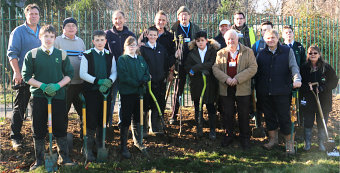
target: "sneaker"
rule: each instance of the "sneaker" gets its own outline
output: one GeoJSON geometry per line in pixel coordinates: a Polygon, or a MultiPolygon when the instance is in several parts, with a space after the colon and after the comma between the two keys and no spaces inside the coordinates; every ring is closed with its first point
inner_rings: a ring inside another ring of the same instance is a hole
{"type": "Polygon", "coordinates": [[[11,141],[13,150],[17,151],[21,146],[22,148],[22,144],[20,140],[18,140],[12,139],[11,141]]]}

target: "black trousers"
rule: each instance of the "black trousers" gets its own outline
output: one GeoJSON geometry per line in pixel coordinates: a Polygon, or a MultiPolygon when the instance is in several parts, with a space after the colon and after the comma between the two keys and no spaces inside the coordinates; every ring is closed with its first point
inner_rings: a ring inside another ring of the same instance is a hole
{"type": "Polygon", "coordinates": [[[235,104],[236,102],[236,108],[238,115],[238,120],[240,132],[240,137],[245,138],[249,138],[250,136],[249,120],[250,104],[250,95],[246,96],[237,96],[235,95],[236,91],[236,87],[228,87],[228,91],[227,96],[220,96],[221,103],[223,111],[222,110],[223,116],[223,124],[226,131],[226,135],[232,137],[234,134],[234,122],[235,104]]]}
{"type": "MultiPolygon", "coordinates": [[[[173,98],[173,103],[174,103],[172,107],[172,111],[171,118],[175,119],[175,120],[177,119],[177,115],[179,107],[179,97],[182,96],[186,82],[186,74],[184,70],[182,72],[181,70],[178,77],[179,79],[177,84],[176,82],[176,78],[175,81],[174,86],[178,85],[178,89],[177,96],[176,94],[173,98]]],[[[176,87],[173,88],[176,90],[176,87]]],[[[183,97],[182,100],[184,99],[183,97]]]]}
{"type": "MultiPolygon", "coordinates": [[[[40,139],[44,139],[48,131],[47,127],[48,128],[47,124],[48,120],[48,102],[46,98],[34,97],[33,98],[31,102],[30,101],[32,108],[32,122],[33,138],[38,140],[40,139]]],[[[54,136],[57,137],[65,137],[67,134],[68,120],[68,116],[66,110],[66,104],[65,100],[52,99],[52,131],[54,136]]]]}
{"type": "Polygon", "coordinates": [[[22,139],[21,130],[24,118],[24,115],[26,111],[27,107],[31,94],[29,90],[30,86],[29,85],[25,85],[24,87],[19,88],[16,92],[16,97],[14,101],[14,107],[11,119],[11,130],[10,137],[11,139],[20,140],[22,139]]]}
{"type": "Polygon", "coordinates": [[[123,127],[129,127],[131,123],[131,120],[132,118],[134,123],[139,123],[140,121],[140,98],[138,94],[134,94],[128,95],[120,94],[121,96],[121,121],[120,126],[123,127]]]}
{"type": "Polygon", "coordinates": [[[82,84],[69,84],[66,90],[66,103],[67,111],[68,113],[71,107],[72,102],[73,104],[75,109],[77,113],[80,117],[81,120],[82,118],[82,102],[79,97],[79,94],[82,92],[83,86],[82,84]]]}
{"type": "MultiPolygon", "coordinates": [[[[304,122],[304,127],[307,128],[313,128],[313,126],[316,118],[317,124],[318,129],[323,129],[323,123],[321,118],[319,112],[312,109],[305,108],[304,110],[303,108],[304,122]]],[[[323,115],[325,119],[326,127],[327,125],[329,114],[329,112],[327,112],[323,111],[323,115]]]]}
{"type": "MultiPolygon", "coordinates": [[[[99,129],[103,127],[103,105],[104,97],[99,90],[94,90],[92,91],[88,91],[84,92],[84,96],[86,101],[86,125],[88,129],[95,130],[98,128],[100,128],[99,129]]],[[[106,119],[106,123],[108,122],[108,118],[110,114],[111,98],[110,93],[107,98],[107,106],[106,119]]]]}
{"type": "MultiPolygon", "coordinates": [[[[164,115],[165,103],[166,85],[167,84],[163,81],[159,81],[161,82],[156,82],[151,84],[151,89],[158,103],[162,113],[162,115],[164,115]]],[[[153,123],[152,119],[156,119],[159,117],[159,113],[155,103],[150,94],[148,88],[144,97],[144,112],[148,112],[151,108],[151,122],[153,123]]]]}
{"type": "Polygon", "coordinates": [[[270,131],[275,130],[279,127],[280,127],[280,131],[285,135],[289,135],[291,133],[291,129],[290,108],[290,95],[261,95],[261,100],[262,108],[264,115],[266,123],[267,130],[270,131]]]}

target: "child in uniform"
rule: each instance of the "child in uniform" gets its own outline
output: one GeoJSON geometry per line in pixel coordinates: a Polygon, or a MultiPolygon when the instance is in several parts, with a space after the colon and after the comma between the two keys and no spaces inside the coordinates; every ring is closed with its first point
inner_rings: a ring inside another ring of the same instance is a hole
{"type": "Polygon", "coordinates": [[[119,92],[121,96],[121,120],[120,127],[121,153],[124,158],[130,158],[131,155],[127,148],[127,140],[129,127],[132,119],[132,133],[135,146],[141,151],[145,153],[146,149],[142,143],[140,137],[141,133],[140,126],[140,96],[143,96],[145,92],[145,88],[146,84],[150,79],[149,71],[148,66],[143,57],[136,54],[137,48],[137,41],[134,37],[130,36],[126,40],[124,44],[124,54],[119,57],[117,65],[118,79],[118,86],[119,92]]]}
{"type": "MultiPolygon", "coordinates": [[[[206,88],[203,99],[203,103],[205,103],[208,111],[210,131],[209,137],[212,141],[216,139],[215,127],[216,129],[216,110],[214,105],[217,94],[217,81],[212,72],[212,67],[215,62],[217,50],[220,48],[220,44],[216,40],[207,40],[207,33],[203,31],[200,31],[195,34],[195,40],[190,42],[188,46],[190,51],[188,57],[185,64],[185,68],[188,73],[189,71],[190,81],[190,87],[192,100],[194,101],[195,113],[195,119],[198,124],[199,112],[199,102],[203,87],[204,83],[203,82],[202,74],[206,75],[206,88]]],[[[204,134],[201,126],[197,125],[197,136],[200,137],[204,134]]],[[[203,122],[203,115],[201,118],[201,122],[203,122]]]]}
{"type": "Polygon", "coordinates": [[[30,90],[33,96],[31,103],[32,109],[32,124],[34,147],[36,160],[34,165],[29,170],[33,170],[43,165],[45,149],[45,137],[47,133],[48,107],[48,100],[44,97],[53,97],[52,102],[52,124],[53,134],[56,138],[59,156],[58,163],[64,165],[75,165],[69,158],[69,151],[67,141],[67,132],[68,118],[66,109],[65,94],[65,86],[71,81],[74,72],[69,60],[65,52],[53,47],[56,36],[56,31],[51,25],[47,25],[42,27],[39,33],[39,37],[42,43],[41,47],[33,49],[26,54],[22,71],[23,76],[23,80],[31,86],[30,90]]]}
{"type": "MultiPolygon", "coordinates": [[[[96,161],[92,151],[92,148],[95,141],[95,135],[97,130],[96,140],[96,144],[97,148],[102,147],[102,143],[103,111],[103,101],[104,97],[103,94],[111,91],[111,87],[113,83],[117,77],[116,64],[115,59],[111,53],[106,49],[104,48],[107,41],[106,39],[106,35],[104,31],[94,31],[92,43],[93,43],[95,47],[84,52],[84,56],[81,60],[80,67],[80,78],[84,80],[83,86],[84,88],[84,95],[86,102],[87,135],[88,138],[87,143],[87,149],[88,153],[86,156],[87,161],[96,161]]],[[[109,93],[107,100],[107,110],[110,110],[111,96],[109,93]]],[[[109,116],[109,111],[107,111],[107,116],[109,116]]]]}

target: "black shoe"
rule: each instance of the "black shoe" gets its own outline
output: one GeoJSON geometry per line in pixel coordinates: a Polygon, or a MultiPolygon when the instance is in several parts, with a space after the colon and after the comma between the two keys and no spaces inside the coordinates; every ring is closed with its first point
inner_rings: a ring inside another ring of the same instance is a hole
{"type": "Polygon", "coordinates": [[[233,137],[227,136],[225,136],[223,140],[221,145],[222,147],[226,147],[230,145],[233,141],[233,137]]]}

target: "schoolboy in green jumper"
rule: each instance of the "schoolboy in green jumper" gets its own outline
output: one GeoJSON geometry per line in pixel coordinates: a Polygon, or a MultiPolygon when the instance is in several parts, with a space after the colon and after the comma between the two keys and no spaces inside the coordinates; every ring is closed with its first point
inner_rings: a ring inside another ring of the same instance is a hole
{"type": "Polygon", "coordinates": [[[56,31],[51,24],[42,27],[39,33],[39,37],[42,43],[41,47],[33,49],[26,54],[22,71],[24,81],[30,85],[31,85],[30,90],[33,96],[31,103],[32,109],[32,128],[33,132],[34,148],[36,160],[35,164],[29,170],[33,170],[43,165],[45,149],[45,137],[47,133],[47,125],[48,111],[47,107],[48,103],[45,95],[52,97],[52,124],[53,134],[56,138],[57,142],[59,158],[58,163],[62,165],[75,165],[69,158],[69,151],[67,143],[67,132],[68,118],[66,109],[65,94],[65,86],[71,81],[74,71],[66,54],[67,53],[53,47],[56,36],[56,31]]]}
{"type": "MultiPolygon", "coordinates": [[[[80,78],[84,80],[83,87],[84,85],[84,92],[83,92],[86,102],[87,135],[88,138],[87,143],[87,149],[88,153],[87,155],[83,152],[87,158],[86,157],[87,161],[96,161],[92,151],[93,145],[95,141],[95,135],[97,130],[96,140],[96,144],[97,148],[102,147],[102,136],[103,108],[103,97],[102,93],[106,93],[111,91],[112,84],[116,80],[117,76],[116,68],[116,64],[114,56],[106,49],[104,49],[106,42],[106,35],[104,31],[94,31],[92,43],[93,43],[95,47],[84,52],[80,65],[80,78]]],[[[111,94],[109,94],[107,100],[107,110],[110,110],[111,100],[111,94]]],[[[110,115],[108,111],[106,116],[110,115]]]]}

